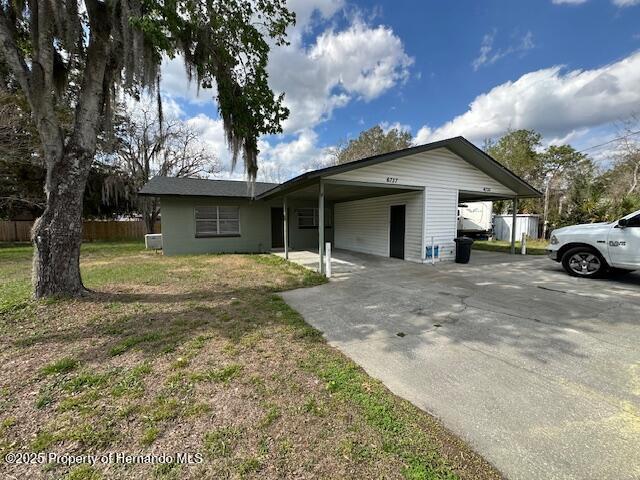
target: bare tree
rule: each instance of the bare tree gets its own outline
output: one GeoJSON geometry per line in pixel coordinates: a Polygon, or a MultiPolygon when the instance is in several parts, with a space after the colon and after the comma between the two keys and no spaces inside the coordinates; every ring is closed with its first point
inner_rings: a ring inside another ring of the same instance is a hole
{"type": "Polygon", "coordinates": [[[634,116],[618,128],[619,138],[612,168],[605,173],[608,186],[607,193],[611,198],[619,200],[631,196],[640,196],[640,141],[638,140],[640,132],[640,117],[634,116]]]}
{"type": "Polygon", "coordinates": [[[145,222],[147,232],[152,233],[160,211],[158,199],[137,196],[136,192],[155,176],[188,177],[201,177],[219,172],[219,165],[216,157],[201,140],[199,132],[187,123],[175,118],[161,119],[156,108],[151,101],[143,101],[136,105],[136,109],[123,115],[116,134],[117,138],[113,152],[109,157],[116,173],[105,182],[105,195],[108,197],[118,193],[136,197],[136,202],[145,222]]]}
{"type": "Polygon", "coordinates": [[[329,156],[323,157],[317,157],[305,163],[302,167],[302,171],[310,171],[317,170],[337,165],[336,161],[335,150],[336,146],[327,152],[329,156]]]}
{"type": "MultiPolygon", "coordinates": [[[[631,130],[627,130],[627,133],[622,137],[621,142],[622,154],[617,163],[624,170],[628,173],[625,195],[640,194],[640,142],[632,140],[633,134],[631,130]]],[[[637,130],[635,134],[639,133],[637,130]]]]}
{"type": "Polygon", "coordinates": [[[16,210],[42,211],[44,204],[42,189],[40,184],[44,163],[39,147],[37,135],[24,97],[14,92],[9,91],[0,86],[0,207],[3,211],[16,210]]]}
{"type": "Polygon", "coordinates": [[[288,179],[281,165],[279,164],[263,164],[260,169],[258,175],[258,179],[261,181],[273,183],[282,183],[288,179]]]}

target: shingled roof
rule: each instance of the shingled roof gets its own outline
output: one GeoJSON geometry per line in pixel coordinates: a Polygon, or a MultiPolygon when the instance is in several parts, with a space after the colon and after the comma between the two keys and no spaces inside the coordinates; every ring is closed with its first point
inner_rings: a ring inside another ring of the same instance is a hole
{"type": "MultiPolygon", "coordinates": [[[[250,184],[245,181],[221,180],[186,178],[164,177],[158,176],[151,179],[139,192],[140,195],[157,196],[202,196],[251,198],[250,184]]],[[[279,185],[274,183],[255,182],[255,196],[259,195],[279,185]]]]}

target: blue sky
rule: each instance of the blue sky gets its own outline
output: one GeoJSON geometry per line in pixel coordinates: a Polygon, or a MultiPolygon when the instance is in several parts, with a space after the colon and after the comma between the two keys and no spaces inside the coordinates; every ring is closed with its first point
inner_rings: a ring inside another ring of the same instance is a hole
{"type": "MultiPolygon", "coordinates": [[[[275,91],[284,91],[291,113],[283,135],[263,138],[260,143],[263,180],[283,180],[323,161],[333,145],[379,123],[386,127],[399,125],[410,130],[417,144],[461,134],[480,145],[485,138],[501,136],[508,128],[536,128],[551,143],[569,142],[582,149],[614,138],[624,121],[640,111],[640,0],[521,0],[409,1],[289,0],[289,6],[297,13],[298,24],[289,31],[291,46],[273,49],[270,64],[271,84],[275,91]]],[[[229,172],[221,125],[209,91],[196,96],[194,85],[187,89],[180,58],[166,63],[163,73],[163,93],[176,113],[194,124],[223,163],[222,178],[242,176],[240,172],[229,172]]],[[[588,151],[604,166],[612,159],[610,147],[588,151]]]]}

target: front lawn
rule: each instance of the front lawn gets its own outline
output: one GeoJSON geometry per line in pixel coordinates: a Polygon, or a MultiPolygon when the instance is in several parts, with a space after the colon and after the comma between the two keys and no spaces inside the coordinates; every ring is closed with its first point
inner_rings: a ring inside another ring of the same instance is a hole
{"type": "MultiPolygon", "coordinates": [[[[506,241],[495,240],[489,241],[484,240],[482,241],[475,241],[473,245],[473,249],[509,253],[510,251],[510,242],[506,241]]],[[[544,240],[527,240],[527,255],[545,255],[548,241],[544,240]]],[[[521,253],[521,243],[519,240],[516,244],[516,252],[521,253]]]]}
{"type": "Polygon", "coordinates": [[[94,243],[83,246],[82,267],[84,282],[94,293],[82,299],[31,300],[29,282],[31,249],[26,245],[0,249],[0,459],[10,452],[52,452],[78,454],[111,452],[203,455],[200,463],[76,465],[12,465],[0,460],[2,478],[55,478],[84,479],[115,478],[339,478],[492,479],[501,477],[492,467],[428,415],[394,395],[332,347],[275,293],[283,290],[316,285],[325,281],[313,272],[270,255],[212,255],[167,257],[143,250],[141,245],[94,243]]]}

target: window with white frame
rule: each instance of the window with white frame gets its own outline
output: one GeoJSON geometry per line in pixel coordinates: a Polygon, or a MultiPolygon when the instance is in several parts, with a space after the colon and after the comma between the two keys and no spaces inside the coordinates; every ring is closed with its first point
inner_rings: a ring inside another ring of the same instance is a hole
{"type": "MultiPolygon", "coordinates": [[[[298,224],[298,228],[302,229],[309,228],[318,228],[319,222],[319,208],[301,208],[297,210],[298,224]]],[[[331,215],[329,209],[325,209],[325,216],[324,220],[325,224],[325,227],[331,227],[331,215]]]]}
{"type": "Polygon", "coordinates": [[[204,207],[195,207],[195,237],[232,236],[240,235],[239,206],[208,206],[204,207]]]}

